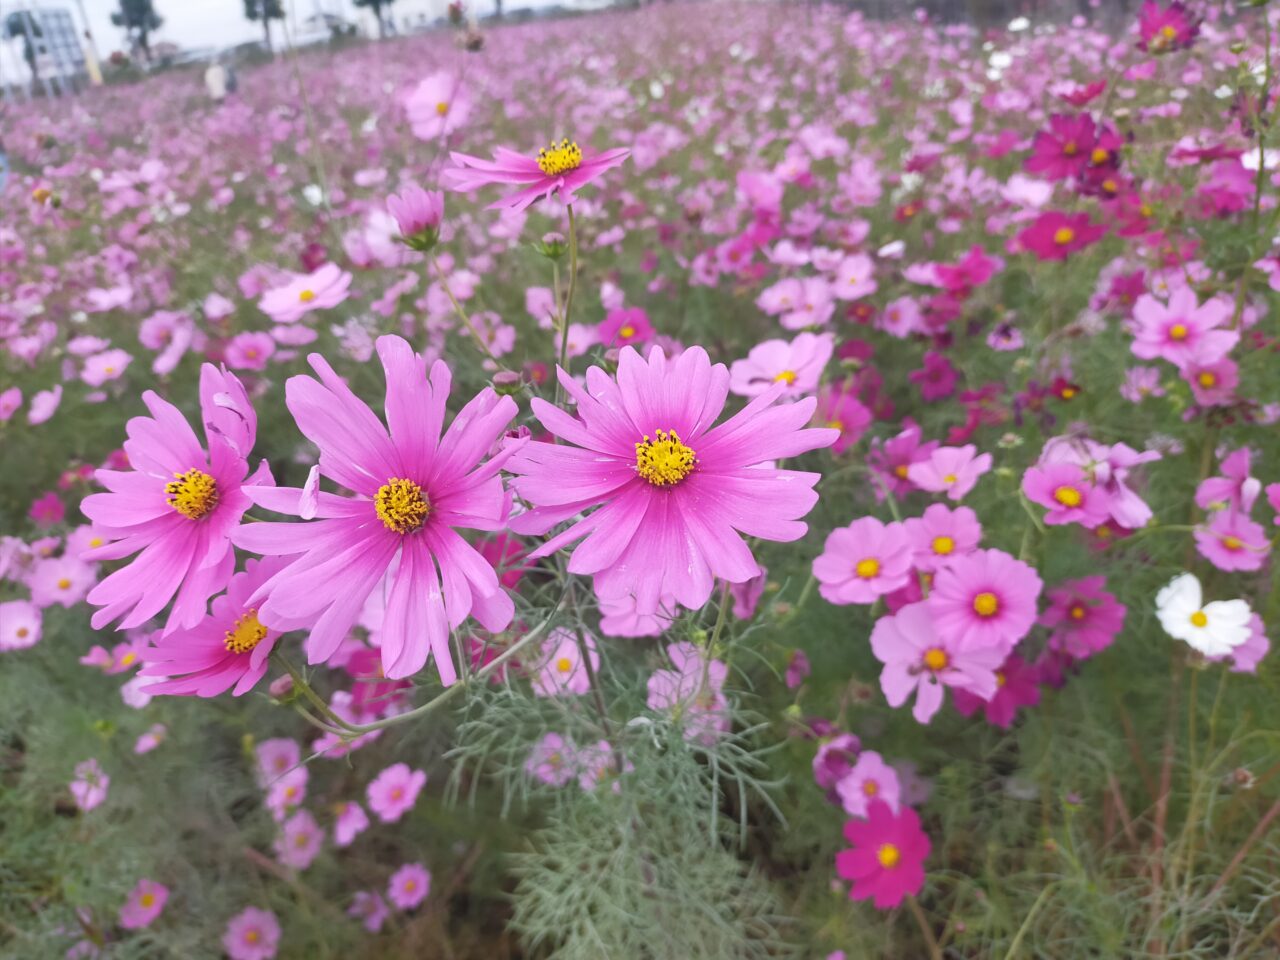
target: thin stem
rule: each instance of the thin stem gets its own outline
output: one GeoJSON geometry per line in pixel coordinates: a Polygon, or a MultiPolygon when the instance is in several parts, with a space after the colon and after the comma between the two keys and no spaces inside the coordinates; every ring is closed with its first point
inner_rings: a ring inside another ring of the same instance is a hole
{"type": "Polygon", "coordinates": [[[292,679],[294,687],[328,720],[333,724],[340,727],[348,727],[348,722],[334,713],[327,703],[315,691],[308,683],[303,675],[284,655],[280,650],[276,648],[271,655],[288,673],[292,679]]]}
{"type": "Polygon", "coordinates": [[[1280,813],[1280,799],[1277,799],[1259,821],[1244,843],[1234,856],[1212,887],[1210,891],[1211,896],[1221,890],[1239,868],[1253,846],[1266,832],[1271,823],[1280,813]]]}
{"type": "MultiPolygon", "coordinates": [[[[560,340],[557,364],[559,368],[567,370],[568,356],[567,358],[570,321],[572,306],[577,284],[578,272],[578,243],[576,227],[576,220],[572,204],[568,204],[570,272],[568,288],[562,310],[559,306],[558,268],[553,262],[553,277],[556,283],[554,293],[558,308],[560,340]]],[[[555,403],[558,407],[561,400],[562,387],[557,375],[555,389],[555,403]]]]}
{"type": "Polygon", "coordinates": [[[1024,938],[1029,930],[1032,921],[1051,891],[1053,884],[1049,884],[1041,892],[1037,899],[1033,904],[1016,934],[1005,957],[1005,960],[1013,960],[1020,955],[1018,951],[1024,938]]]}
{"type": "Polygon", "coordinates": [[[431,263],[438,277],[441,287],[449,300],[455,312],[471,335],[480,351],[501,370],[504,366],[493,353],[481,336],[464,309],[452,293],[436,256],[432,254],[430,258],[431,263]]]}
{"type": "Polygon", "coordinates": [[[935,936],[922,909],[914,896],[907,894],[906,902],[925,940],[929,955],[932,960],[942,960],[942,954],[935,936]]]}

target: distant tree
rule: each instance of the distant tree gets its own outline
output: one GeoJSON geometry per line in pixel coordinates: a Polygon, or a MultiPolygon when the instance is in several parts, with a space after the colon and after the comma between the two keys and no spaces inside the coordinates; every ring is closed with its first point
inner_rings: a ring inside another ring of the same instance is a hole
{"type": "Polygon", "coordinates": [[[159,29],[164,20],[155,12],[152,0],[118,0],[120,10],[111,14],[111,21],[115,26],[123,28],[131,45],[136,44],[142,51],[146,59],[150,62],[150,50],[149,37],[151,33],[159,29]]]}
{"type": "Polygon", "coordinates": [[[252,21],[262,20],[264,34],[264,40],[268,53],[273,50],[270,23],[271,19],[284,20],[285,13],[280,0],[243,0],[245,17],[252,21]]]}
{"type": "Polygon", "coordinates": [[[42,36],[42,32],[38,22],[28,12],[16,12],[8,15],[4,22],[4,35],[9,36],[21,36],[23,43],[23,57],[28,65],[34,79],[39,79],[38,52],[34,41],[42,36]]]}
{"type": "Polygon", "coordinates": [[[359,8],[366,8],[371,9],[378,23],[379,37],[386,37],[386,22],[383,15],[384,8],[389,8],[395,0],[354,0],[355,6],[359,8]]]}

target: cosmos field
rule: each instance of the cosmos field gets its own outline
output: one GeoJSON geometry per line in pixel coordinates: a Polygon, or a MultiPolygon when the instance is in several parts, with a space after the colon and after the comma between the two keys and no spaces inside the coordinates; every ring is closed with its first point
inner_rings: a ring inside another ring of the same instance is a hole
{"type": "Polygon", "coordinates": [[[16,958],[870,958],[1256,958],[1280,956],[1280,671],[1272,648],[1280,601],[1272,560],[1280,519],[1280,345],[1274,4],[1148,2],[1117,30],[1064,19],[979,29],[913,17],[878,22],[836,6],[687,4],[421,35],[290,54],[240,73],[238,92],[211,103],[198,73],[168,72],[54,103],[0,104],[11,171],[0,202],[0,953],[16,958]]]}

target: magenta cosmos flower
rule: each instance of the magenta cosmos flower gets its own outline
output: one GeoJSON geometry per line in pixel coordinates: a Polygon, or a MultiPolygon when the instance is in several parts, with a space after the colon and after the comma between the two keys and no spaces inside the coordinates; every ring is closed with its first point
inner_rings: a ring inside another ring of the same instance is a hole
{"type": "Polygon", "coordinates": [[[849,820],[843,832],[852,849],[842,850],[836,856],[836,871],[841,878],[852,881],[849,897],[853,900],[871,899],[879,910],[898,906],[906,896],[918,893],[926,880],[923,865],[931,850],[930,840],[921,827],[918,815],[909,807],[895,813],[885,802],[871,803],[865,820],[849,820]]]}
{"type": "Polygon", "coordinates": [[[321,492],[312,497],[299,488],[256,488],[254,501],[268,509],[316,520],[306,524],[262,522],[241,527],[235,538],[237,546],[260,554],[294,557],[294,561],[260,587],[250,601],[259,604],[259,620],[270,629],[299,619],[316,618],[307,646],[311,663],[326,662],[339,648],[370,595],[391,571],[381,638],[383,673],[392,680],[413,675],[433,656],[444,685],[457,678],[449,649],[449,636],[470,614],[493,633],[509,625],[515,609],[490,563],[456,533],[456,527],[493,531],[503,528],[509,506],[498,471],[520,444],[481,462],[516,413],[516,402],[487,388],[468,403],[442,435],[451,380],[449,367],[437,360],[428,379],[424,362],[400,336],[383,336],[375,344],[386,375],[386,413],[389,430],[319,354],[308,358],[320,379],[297,375],[286,383],[286,402],[301,431],[320,448],[319,473],[356,494],[352,498],[321,492]]]}
{"type": "Polygon", "coordinates": [[[965,649],[993,646],[1007,654],[1029,631],[1037,616],[1037,601],[1042,588],[1042,581],[1033,568],[1001,550],[979,550],[959,558],[937,573],[928,601],[938,634],[965,649]]]}
{"type": "Polygon", "coordinates": [[[456,166],[443,171],[441,181],[447,188],[460,192],[468,192],[493,184],[523,185],[522,189],[491,204],[490,209],[507,208],[515,210],[525,209],[537,200],[558,191],[563,203],[573,203],[577,189],[601,177],[604,172],[623,163],[631,151],[625,148],[616,148],[595,154],[585,154],[577,143],[566,138],[540,151],[535,158],[504,148],[497,148],[491,161],[452,151],[451,157],[456,166]]]}
{"type": "Polygon", "coordinates": [[[1105,589],[1105,576],[1098,575],[1065,582],[1048,592],[1049,605],[1038,621],[1052,631],[1049,641],[1050,649],[1064,651],[1077,659],[1085,659],[1110,646],[1123,626],[1127,608],[1105,589]]]}
{"type": "Polygon", "coordinates": [[[178,409],[149,390],[142,397],[152,416],[132,418],[125,427],[129,438],[124,445],[132,471],[97,469],[95,476],[110,492],[87,496],[80,506],[100,536],[115,541],[83,553],[84,560],[116,560],[142,551],[131,564],[109,575],[88,594],[88,602],[100,606],[91,621],[95,630],[122,616],[121,630],[142,625],[176,597],[164,633],[198,625],[205,615],[208,598],[224,588],[233,574],[235,559],[230,537],[251,503],[245,491],[254,485],[272,482],[266,462],[249,478],[247,457],[256,436],[256,416],[242,384],[234,375],[207,364],[202,367],[199,390],[208,454],[178,409]]]}
{"type": "Polygon", "coordinates": [[[213,697],[234,686],[233,695],[239,696],[251,689],[262,679],[268,668],[268,659],[281,633],[307,626],[308,620],[282,621],[280,627],[269,629],[260,622],[250,598],[259,587],[287,565],[286,557],[261,560],[248,560],[245,571],[232,576],[226,593],[214,599],[211,613],[196,625],[161,638],[143,655],[147,663],[140,672],[141,676],[168,678],[148,685],[148,693],[213,697]]]}
{"type": "Polygon", "coordinates": [[[1185,5],[1177,0],[1165,8],[1156,0],[1145,0],[1139,15],[1139,49],[1157,54],[1191,47],[1199,33],[1200,21],[1189,12],[1185,5]]]}
{"type": "Polygon", "coordinates": [[[1033,253],[1041,260],[1062,260],[1074,253],[1100,240],[1109,231],[1105,225],[1091,224],[1087,213],[1069,214],[1050,210],[1042,214],[1029,226],[1020,232],[1016,238],[1022,248],[1033,253]]]}
{"type": "Polygon", "coordinates": [[[773,407],[783,388],[776,384],[720,426],[713,426],[726,400],[730,375],[723,364],[712,365],[705,350],[694,346],[672,361],[656,346],[645,361],[632,347],[621,350],[616,381],[596,366],[587,371],[585,388],[561,369],[560,382],[577,404],[577,418],[536,397],[531,408],[544,427],[566,443],[529,442],[510,461],[514,489],[535,508],[511,521],[515,533],[541,534],[582,512],[596,509],[530,554],[537,559],[585,537],[569,559],[569,572],[595,576],[596,591],[605,599],[634,594],[638,613],[655,614],[666,596],[693,610],[704,606],[716,577],[737,584],[757,576],[759,567],[741,535],[789,543],[808,531],[801,518],[816,504],[818,473],[776,469],[769,462],[831,445],[839,435],[836,430],[802,428],[811,419],[816,402],[813,398],[773,407]]]}
{"type": "Polygon", "coordinates": [[[276,956],[281,932],[278,921],[273,912],[250,907],[230,919],[221,943],[231,960],[271,960],[276,956]]]}
{"type": "Polygon", "coordinates": [[[881,676],[881,686],[890,707],[901,707],[913,692],[917,695],[912,714],[919,723],[927,724],[942,705],[945,686],[966,689],[985,700],[994,696],[997,688],[996,669],[1001,666],[1004,656],[999,647],[962,647],[949,638],[938,636],[927,602],[918,602],[903,607],[895,615],[881,617],[873,629],[870,640],[873,653],[884,665],[881,676]]]}

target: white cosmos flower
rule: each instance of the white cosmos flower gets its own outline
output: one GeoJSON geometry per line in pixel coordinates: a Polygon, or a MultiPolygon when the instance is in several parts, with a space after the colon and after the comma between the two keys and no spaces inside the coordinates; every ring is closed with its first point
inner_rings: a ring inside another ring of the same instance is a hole
{"type": "Polygon", "coordinates": [[[1184,641],[1194,649],[1208,656],[1222,656],[1244,643],[1250,636],[1249,624],[1252,614],[1249,604],[1241,599],[1203,603],[1201,583],[1193,574],[1185,573],[1175,578],[1158,593],[1156,599],[1157,616],[1164,630],[1171,636],[1184,641]]]}

